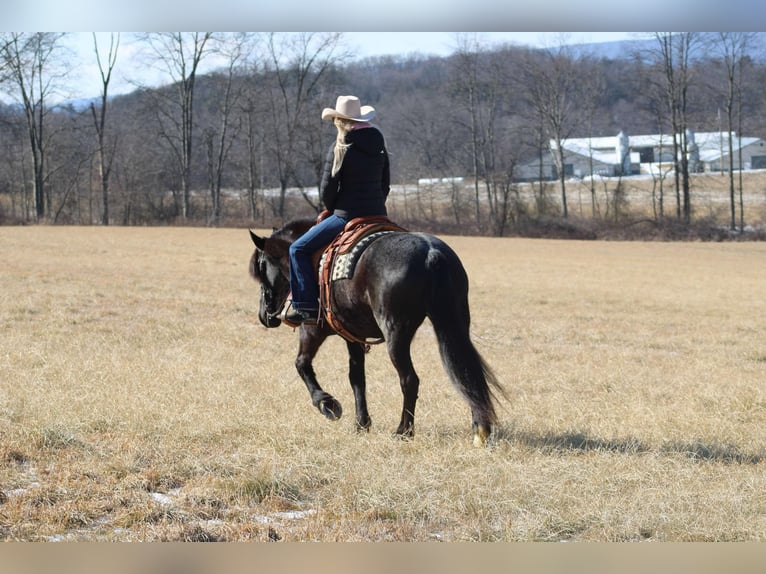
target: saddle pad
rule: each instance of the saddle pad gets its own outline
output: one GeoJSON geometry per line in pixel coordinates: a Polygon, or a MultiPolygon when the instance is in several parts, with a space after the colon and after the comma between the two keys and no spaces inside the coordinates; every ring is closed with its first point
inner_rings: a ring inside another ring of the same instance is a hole
{"type": "MultiPolygon", "coordinates": [[[[331,280],[334,281],[341,279],[348,279],[352,277],[357,263],[361,255],[368,246],[374,241],[382,236],[391,233],[395,231],[379,231],[371,234],[363,238],[349,251],[336,256],[331,272],[331,280]]],[[[324,257],[322,263],[324,266],[324,257]]]]}

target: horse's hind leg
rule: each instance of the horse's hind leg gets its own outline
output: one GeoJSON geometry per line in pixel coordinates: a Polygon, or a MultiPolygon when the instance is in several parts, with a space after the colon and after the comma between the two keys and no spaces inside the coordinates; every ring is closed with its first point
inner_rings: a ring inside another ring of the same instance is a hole
{"type": "Polygon", "coordinates": [[[365,359],[365,349],[361,344],[348,341],[347,344],[349,355],[349,380],[354,394],[355,402],[356,424],[357,430],[369,430],[371,422],[367,407],[366,394],[365,359]]]}
{"type": "Polygon", "coordinates": [[[419,386],[419,379],[416,373],[411,359],[410,346],[415,330],[408,328],[399,328],[389,331],[387,339],[387,345],[390,358],[399,376],[401,389],[403,396],[403,404],[400,423],[394,434],[408,438],[414,437],[414,418],[419,386]]]}
{"type": "Polygon", "coordinates": [[[320,346],[328,336],[318,327],[305,327],[300,328],[299,351],[295,363],[296,367],[310,394],[313,405],[327,418],[334,421],[340,419],[342,415],[342,408],[340,403],[331,395],[323,390],[318,383],[312,363],[320,346]]]}

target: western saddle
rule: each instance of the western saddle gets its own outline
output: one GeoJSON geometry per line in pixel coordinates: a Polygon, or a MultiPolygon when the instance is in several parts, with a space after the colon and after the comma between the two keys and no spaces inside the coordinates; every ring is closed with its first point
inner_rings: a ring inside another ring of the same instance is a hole
{"type": "Polygon", "coordinates": [[[318,262],[318,272],[320,299],[320,318],[324,319],[331,328],[348,341],[369,345],[384,342],[382,338],[371,340],[360,338],[349,331],[340,320],[334,310],[332,294],[333,281],[352,277],[356,263],[363,252],[372,242],[384,235],[393,232],[403,232],[408,231],[384,216],[372,216],[352,219],[345,225],[344,229],[328,246],[321,250],[318,262]]]}

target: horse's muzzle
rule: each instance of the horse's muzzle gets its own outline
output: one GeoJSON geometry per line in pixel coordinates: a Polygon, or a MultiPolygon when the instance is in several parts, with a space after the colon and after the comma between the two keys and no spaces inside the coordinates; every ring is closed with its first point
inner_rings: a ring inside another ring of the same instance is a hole
{"type": "Polygon", "coordinates": [[[275,313],[271,313],[261,310],[259,313],[259,320],[265,327],[270,328],[274,328],[279,327],[282,323],[280,316],[280,312],[278,311],[275,313]]]}

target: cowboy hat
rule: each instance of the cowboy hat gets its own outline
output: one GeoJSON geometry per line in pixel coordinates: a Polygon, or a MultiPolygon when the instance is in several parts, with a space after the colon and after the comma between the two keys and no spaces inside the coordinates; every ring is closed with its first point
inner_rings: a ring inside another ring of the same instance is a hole
{"type": "Polygon", "coordinates": [[[323,109],[321,117],[325,120],[337,117],[358,122],[365,122],[371,120],[375,115],[375,109],[371,106],[361,106],[358,96],[338,96],[336,102],[335,108],[327,108],[323,109]]]}

